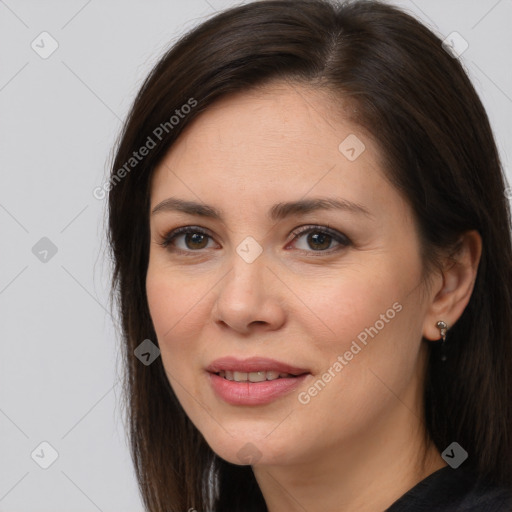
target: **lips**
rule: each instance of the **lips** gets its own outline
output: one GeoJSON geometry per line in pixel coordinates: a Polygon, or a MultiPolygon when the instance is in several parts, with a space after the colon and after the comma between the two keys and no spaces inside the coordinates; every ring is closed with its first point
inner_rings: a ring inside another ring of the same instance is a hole
{"type": "Polygon", "coordinates": [[[280,374],[288,374],[295,377],[306,373],[310,373],[308,369],[297,367],[272,359],[260,357],[254,357],[242,360],[232,357],[226,357],[215,360],[206,369],[208,372],[217,374],[222,371],[227,372],[251,373],[262,372],[277,372],[280,374]]]}
{"type": "Polygon", "coordinates": [[[232,357],[217,359],[206,368],[211,386],[217,395],[224,401],[232,405],[262,405],[267,404],[297,389],[311,373],[307,369],[294,366],[271,359],[258,357],[241,360],[232,357]]]}

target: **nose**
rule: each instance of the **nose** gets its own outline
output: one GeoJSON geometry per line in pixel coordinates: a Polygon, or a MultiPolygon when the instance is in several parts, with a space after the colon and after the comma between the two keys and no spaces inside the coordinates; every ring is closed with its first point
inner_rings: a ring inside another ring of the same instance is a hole
{"type": "Polygon", "coordinates": [[[213,309],[214,321],[224,328],[228,327],[241,334],[248,334],[254,331],[270,331],[279,329],[284,324],[286,317],[283,285],[275,275],[268,267],[263,255],[253,262],[248,263],[235,254],[232,268],[222,280],[217,288],[217,295],[213,309]]]}

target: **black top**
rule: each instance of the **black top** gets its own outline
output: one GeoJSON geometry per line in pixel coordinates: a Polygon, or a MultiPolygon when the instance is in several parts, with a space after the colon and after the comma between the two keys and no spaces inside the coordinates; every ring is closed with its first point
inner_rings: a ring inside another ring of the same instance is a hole
{"type": "Polygon", "coordinates": [[[479,480],[477,476],[468,469],[461,467],[453,469],[448,465],[431,474],[411,489],[391,505],[385,512],[512,512],[512,491],[496,486],[489,482],[479,480]]]}

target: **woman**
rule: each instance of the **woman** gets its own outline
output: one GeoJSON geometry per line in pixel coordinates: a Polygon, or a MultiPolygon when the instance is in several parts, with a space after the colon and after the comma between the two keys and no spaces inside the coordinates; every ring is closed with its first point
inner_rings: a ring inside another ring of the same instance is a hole
{"type": "Polygon", "coordinates": [[[273,0],[252,3],[217,14],[181,39],[156,65],[138,94],[118,145],[110,181],[109,232],[114,265],[113,288],[121,311],[127,374],[125,388],[133,456],[141,491],[148,511],[251,511],[512,511],[511,389],[512,349],[511,248],[509,213],[498,154],[484,108],[457,59],[445,51],[439,39],[416,20],[390,5],[363,1],[335,5],[326,1],[273,0]]]}

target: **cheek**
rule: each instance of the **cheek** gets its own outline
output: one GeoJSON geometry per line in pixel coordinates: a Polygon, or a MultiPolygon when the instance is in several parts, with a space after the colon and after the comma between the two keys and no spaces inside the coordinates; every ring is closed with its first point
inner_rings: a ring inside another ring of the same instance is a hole
{"type": "Polygon", "coordinates": [[[165,342],[167,337],[172,338],[175,332],[185,332],[194,325],[194,320],[198,318],[197,312],[204,307],[204,301],[207,297],[207,292],[211,286],[206,281],[185,276],[162,265],[149,264],[146,280],[146,290],[149,309],[157,335],[162,336],[161,341],[165,342]]]}
{"type": "MultiPolygon", "coordinates": [[[[389,261],[383,265],[368,267],[356,272],[347,272],[341,280],[324,283],[321,289],[315,292],[311,289],[307,295],[311,309],[317,312],[321,322],[316,322],[318,329],[315,336],[315,350],[323,362],[323,367],[318,368],[321,382],[317,386],[318,391],[311,389],[310,399],[322,393],[323,397],[314,400],[320,409],[330,403],[343,404],[344,416],[349,411],[360,411],[361,404],[379,409],[378,403],[390,396],[384,382],[398,393],[405,388],[415,370],[421,338],[421,307],[417,284],[420,278],[420,267],[404,261],[402,265],[389,261]]],[[[303,324],[303,328],[314,334],[316,330],[303,324]]]]}
{"type": "Polygon", "coordinates": [[[153,324],[158,340],[164,367],[174,374],[179,370],[184,374],[182,362],[189,362],[186,367],[190,368],[193,363],[193,354],[194,340],[198,339],[200,331],[204,323],[207,307],[208,291],[211,287],[207,283],[192,279],[180,277],[174,273],[170,274],[168,270],[159,270],[149,266],[146,281],[146,290],[149,308],[153,324]]]}
{"type": "Polygon", "coordinates": [[[416,370],[421,338],[420,292],[417,286],[420,276],[419,267],[404,262],[404,266],[387,264],[378,269],[367,268],[364,273],[351,273],[341,282],[324,287],[323,292],[316,295],[316,307],[331,331],[318,340],[316,349],[321,351],[324,366],[320,371],[319,379],[302,396],[300,402],[309,408],[312,416],[326,410],[331,410],[333,423],[338,429],[342,424],[347,430],[354,427],[361,428],[384,411],[393,402],[406,391],[416,370]]]}
{"type": "Polygon", "coordinates": [[[203,325],[206,312],[209,286],[189,278],[185,279],[164,269],[157,269],[149,266],[146,281],[146,289],[149,309],[157,337],[164,369],[170,384],[182,406],[193,422],[197,421],[194,401],[192,397],[198,396],[200,391],[197,380],[193,377],[197,374],[196,368],[199,364],[195,348],[203,325]]]}
{"type": "Polygon", "coordinates": [[[349,349],[352,341],[358,339],[362,342],[370,336],[368,330],[375,334],[375,327],[379,333],[389,331],[397,316],[397,309],[401,309],[403,299],[407,294],[408,279],[412,281],[413,277],[406,279],[397,275],[396,269],[387,265],[362,266],[355,270],[342,272],[340,278],[327,280],[318,287],[306,287],[302,284],[297,283],[296,288],[301,289],[301,295],[305,298],[304,302],[309,308],[309,312],[306,307],[301,314],[297,314],[297,318],[313,318],[311,312],[315,313],[316,318],[315,327],[311,321],[308,331],[313,330],[312,334],[318,333],[312,339],[324,338],[318,344],[318,348],[327,352],[334,350],[339,354],[349,349]]]}

